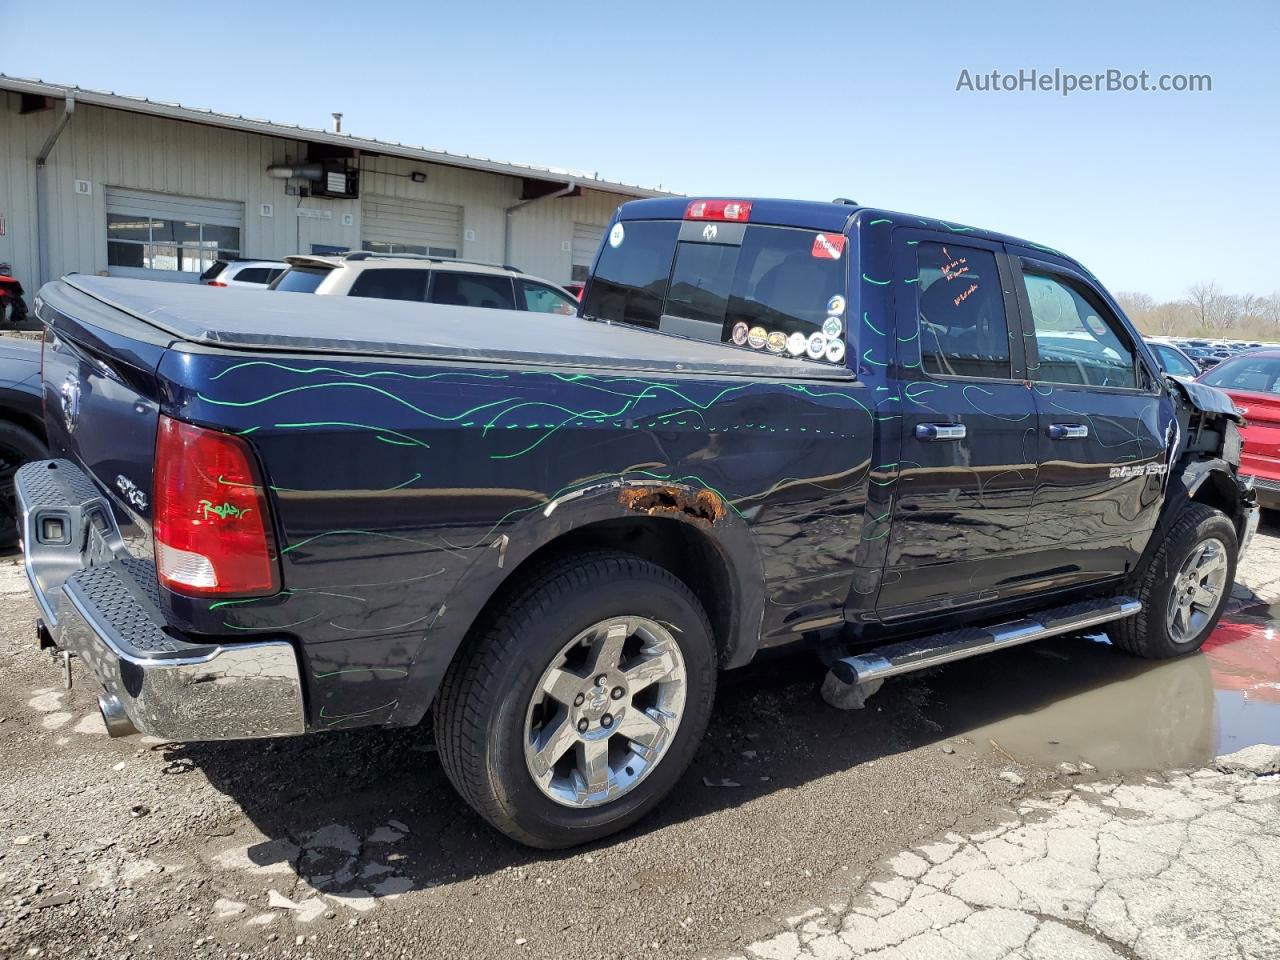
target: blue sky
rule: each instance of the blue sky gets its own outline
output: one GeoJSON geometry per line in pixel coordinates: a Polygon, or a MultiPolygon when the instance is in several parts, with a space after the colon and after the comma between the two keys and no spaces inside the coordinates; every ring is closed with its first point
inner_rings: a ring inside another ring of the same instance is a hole
{"type": "Polygon", "coordinates": [[[1066,250],[1084,261],[1110,288],[1174,298],[1193,282],[1215,279],[1231,292],[1280,292],[1280,266],[1267,237],[1280,219],[1280,56],[1280,3],[1078,2],[1050,5],[999,2],[675,3],[414,3],[405,1],[281,4],[224,2],[180,18],[153,4],[0,0],[7,36],[0,71],[318,127],[341,109],[348,132],[503,159],[600,172],[603,177],[697,194],[851,197],[861,202],[1002,230],[1066,250]],[[1210,93],[957,93],[959,73],[1057,68],[1078,73],[1105,71],[1211,74],[1210,93]]]}

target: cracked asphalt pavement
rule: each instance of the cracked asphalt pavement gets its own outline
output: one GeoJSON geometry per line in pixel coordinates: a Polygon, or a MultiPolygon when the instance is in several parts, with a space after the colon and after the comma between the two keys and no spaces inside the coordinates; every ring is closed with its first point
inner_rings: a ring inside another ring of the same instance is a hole
{"type": "Polygon", "coordinates": [[[450,790],[425,731],[357,731],[264,742],[166,744],[139,738],[108,740],[95,708],[96,687],[79,664],[71,691],[33,638],[34,610],[17,557],[0,560],[0,956],[150,958],[449,958],[790,957],[965,958],[1280,958],[1275,904],[1280,901],[1280,777],[1263,772],[1270,755],[1251,755],[1227,773],[1214,768],[1214,757],[1280,737],[1280,525],[1272,516],[1243,564],[1230,612],[1201,655],[1158,665],[1132,659],[1088,637],[1064,637],[889,681],[862,711],[835,712],[818,696],[823,670],[809,654],[773,659],[723,676],[707,741],[677,789],[655,814],[615,839],[554,855],[517,847],[487,827],[450,790]]]}
{"type": "Polygon", "coordinates": [[[1208,768],[1129,783],[1109,781],[1082,784],[1019,803],[1008,822],[977,832],[952,832],[883,860],[847,897],[833,891],[829,902],[788,918],[782,931],[752,943],[741,956],[769,960],[865,958],[869,960],[1060,960],[1117,960],[1121,958],[1259,958],[1280,956],[1280,747],[1252,748],[1255,762],[1223,764],[1228,772],[1208,768]]]}

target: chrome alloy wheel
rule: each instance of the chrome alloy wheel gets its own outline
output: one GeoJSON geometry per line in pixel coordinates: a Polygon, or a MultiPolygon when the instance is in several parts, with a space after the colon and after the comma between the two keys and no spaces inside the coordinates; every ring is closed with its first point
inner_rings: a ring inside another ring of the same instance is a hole
{"type": "Polygon", "coordinates": [[[1199,635],[1213,616],[1227,587],[1227,576],[1229,565],[1226,545],[1218,538],[1209,538],[1198,544],[1187,557],[1173,582],[1166,620],[1170,637],[1177,643],[1188,643],[1199,635]]]}
{"type": "Polygon", "coordinates": [[[573,808],[591,808],[617,799],[635,788],[661,762],[674,738],[684,712],[689,680],[683,655],[668,627],[643,617],[613,617],[590,626],[562,648],[540,678],[526,713],[524,746],[527,768],[540,790],[556,803],[573,808]]]}

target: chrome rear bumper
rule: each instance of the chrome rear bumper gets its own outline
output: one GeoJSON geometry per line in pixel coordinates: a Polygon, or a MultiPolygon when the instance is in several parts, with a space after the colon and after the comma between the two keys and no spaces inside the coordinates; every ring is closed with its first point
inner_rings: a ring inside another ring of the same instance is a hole
{"type": "Polygon", "coordinates": [[[305,732],[303,695],[297,654],[288,642],[192,643],[166,630],[153,564],[130,555],[119,534],[109,505],[82,470],[67,460],[29,462],[18,471],[15,479],[27,575],[50,641],[59,649],[82,659],[107,691],[100,703],[113,736],[128,732],[129,723],[140,732],[168,740],[216,740],[294,735],[305,732]]]}

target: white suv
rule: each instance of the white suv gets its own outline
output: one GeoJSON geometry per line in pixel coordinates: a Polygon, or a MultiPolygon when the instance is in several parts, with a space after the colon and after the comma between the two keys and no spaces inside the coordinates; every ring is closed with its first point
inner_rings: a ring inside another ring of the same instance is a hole
{"type": "Polygon", "coordinates": [[[270,286],[278,291],[375,298],[576,315],[579,302],[567,291],[546,281],[526,275],[516,268],[456,259],[409,255],[383,255],[366,252],[358,252],[340,256],[299,255],[285,258],[290,268],[270,286]]]}
{"type": "Polygon", "coordinates": [[[273,282],[288,269],[288,264],[282,261],[270,260],[218,260],[200,276],[200,283],[216,287],[238,287],[261,288],[273,282]]]}

